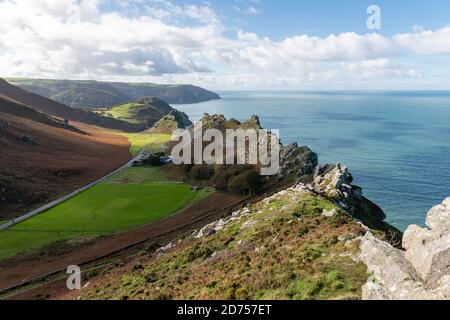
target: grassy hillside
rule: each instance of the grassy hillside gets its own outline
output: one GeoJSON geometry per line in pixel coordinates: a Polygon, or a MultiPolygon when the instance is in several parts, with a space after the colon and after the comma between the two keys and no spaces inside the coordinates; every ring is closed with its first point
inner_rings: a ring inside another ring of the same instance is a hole
{"type": "Polygon", "coordinates": [[[156,152],[163,151],[164,147],[163,145],[169,141],[170,141],[171,135],[165,134],[156,134],[147,131],[139,133],[122,133],[129,139],[130,143],[130,152],[134,157],[138,154],[140,150],[144,149],[149,152],[156,152]]]}
{"type": "Polygon", "coordinates": [[[188,127],[192,125],[192,123],[186,114],[175,109],[161,99],[154,97],[147,97],[137,102],[132,102],[117,106],[107,110],[99,110],[95,112],[103,116],[112,118],[134,124],[140,125],[145,128],[151,128],[157,124],[161,131],[166,131],[171,133],[174,129],[188,127]]]}
{"type": "Polygon", "coordinates": [[[315,195],[304,189],[296,190],[290,189],[242,210],[214,225],[217,231],[210,233],[206,228],[202,230],[203,236],[188,237],[170,249],[150,256],[143,254],[123,267],[102,275],[101,279],[90,279],[91,285],[80,294],[81,298],[92,299],[359,299],[361,295],[361,287],[368,278],[365,265],[357,260],[356,256],[359,252],[359,240],[356,238],[366,232],[361,226],[327,199],[315,195]],[[335,214],[331,218],[323,214],[333,210],[335,214]]]}
{"type": "Polygon", "coordinates": [[[192,192],[189,185],[181,183],[168,181],[161,172],[154,168],[131,168],[79,195],[48,211],[16,225],[5,231],[0,231],[0,260],[22,252],[48,245],[56,241],[77,238],[89,238],[130,229],[134,227],[152,222],[174,214],[206,197],[211,192],[207,191],[192,192]]]}
{"type": "Polygon", "coordinates": [[[129,103],[121,105],[120,105],[111,109],[107,111],[103,111],[99,112],[98,113],[102,115],[111,117],[129,122],[134,123],[138,123],[140,122],[136,117],[137,112],[144,107],[144,105],[140,103],[129,103]]]}
{"type": "Polygon", "coordinates": [[[17,85],[26,90],[70,106],[80,108],[91,108],[110,107],[132,101],[136,101],[148,96],[156,96],[170,103],[182,104],[185,103],[196,103],[220,98],[217,94],[199,87],[188,85],[164,85],[145,83],[113,83],[93,81],[61,80],[21,79],[7,79],[13,84],[17,85]]]}

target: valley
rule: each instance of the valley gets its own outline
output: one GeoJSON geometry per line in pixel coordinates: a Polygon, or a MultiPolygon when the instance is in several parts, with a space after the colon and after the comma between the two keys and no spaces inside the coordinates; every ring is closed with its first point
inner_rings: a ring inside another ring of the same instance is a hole
{"type": "MultiPolygon", "coordinates": [[[[385,215],[381,208],[364,196],[361,187],[352,184],[353,178],[348,169],[340,164],[319,165],[318,155],[307,147],[296,144],[280,145],[280,169],[276,175],[262,178],[257,174],[258,164],[239,165],[185,164],[181,166],[163,162],[164,155],[169,155],[174,143],[170,141],[172,129],[189,127],[192,123],[185,115],[158,98],[148,97],[139,101],[105,110],[83,111],[38,97],[35,104],[34,95],[5,83],[0,88],[1,154],[3,162],[0,179],[3,205],[2,220],[7,220],[109,173],[139,154],[143,158],[79,194],[39,214],[0,231],[0,299],[148,299],[157,300],[176,299],[277,300],[358,299],[371,293],[367,289],[369,265],[359,259],[364,252],[361,243],[382,243],[400,249],[402,238],[401,232],[384,221],[385,215]],[[82,291],[68,292],[65,283],[67,265],[81,266],[84,286],[82,291]],[[15,191],[22,198],[15,202],[9,197],[11,189],[31,186],[32,178],[39,183],[49,182],[44,187],[48,194],[38,200],[30,193],[15,191]],[[65,164],[64,169],[57,169],[60,162],[65,164]],[[60,179],[50,180],[51,174],[60,179]],[[135,126],[132,131],[126,125],[135,126]]],[[[255,115],[243,122],[223,116],[205,113],[202,118],[203,130],[215,129],[223,133],[227,129],[262,129],[259,117],[255,115]]]]}

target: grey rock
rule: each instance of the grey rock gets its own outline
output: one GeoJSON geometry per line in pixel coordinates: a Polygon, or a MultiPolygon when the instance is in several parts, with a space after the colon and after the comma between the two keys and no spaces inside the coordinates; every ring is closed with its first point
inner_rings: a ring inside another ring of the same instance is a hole
{"type": "Polygon", "coordinates": [[[363,288],[363,299],[450,299],[450,232],[448,227],[450,206],[448,198],[442,204],[431,209],[427,217],[427,224],[431,229],[422,228],[416,225],[409,226],[403,237],[403,244],[406,251],[399,250],[384,242],[376,239],[369,231],[361,242],[361,260],[365,262],[369,271],[373,273],[374,278],[369,281],[363,288]]]}
{"type": "Polygon", "coordinates": [[[324,216],[330,218],[336,215],[337,214],[337,210],[335,209],[331,209],[333,210],[323,210],[325,211],[321,214],[324,216]]]}
{"type": "Polygon", "coordinates": [[[428,284],[436,286],[439,279],[446,275],[450,275],[450,213],[449,198],[440,205],[436,206],[430,210],[427,216],[427,224],[431,229],[422,228],[415,225],[409,226],[404,235],[403,240],[403,245],[407,251],[405,256],[415,267],[420,274],[423,280],[428,284]]]}
{"type": "Polygon", "coordinates": [[[427,226],[435,232],[442,234],[446,233],[447,235],[450,231],[450,196],[441,204],[432,208],[429,212],[427,216],[426,222],[427,226]]]}
{"type": "Polygon", "coordinates": [[[300,147],[295,143],[286,146],[282,146],[280,150],[280,165],[279,176],[282,177],[293,176],[297,178],[301,178],[301,177],[314,174],[315,170],[318,165],[318,155],[310,150],[308,147],[300,147]]]}

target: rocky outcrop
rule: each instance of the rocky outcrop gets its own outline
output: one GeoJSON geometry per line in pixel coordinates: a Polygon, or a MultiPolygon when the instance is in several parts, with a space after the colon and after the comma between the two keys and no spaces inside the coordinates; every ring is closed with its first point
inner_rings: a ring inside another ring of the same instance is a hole
{"type": "Polygon", "coordinates": [[[353,178],[347,167],[338,164],[334,165],[329,164],[316,168],[314,179],[311,185],[314,191],[328,198],[355,218],[359,220],[368,227],[390,232],[393,238],[398,238],[401,233],[384,222],[386,217],[382,209],[368,199],[363,196],[362,188],[352,184],[353,178]]]}
{"type": "Polygon", "coordinates": [[[403,237],[403,245],[406,251],[401,251],[384,242],[377,239],[369,232],[363,239],[361,245],[361,259],[365,262],[373,276],[363,288],[363,299],[391,299],[395,300],[414,299],[450,299],[450,197],[441,204],[435,207],[428,213],[426,223],[429,228],[423,228],[413,225],[408,228],[403,237]]]}
{"type": "Polygon", "coordinates": [[[230,223],[234,221],[239,220],[248,216],[252,213],[251,212],[247,207],[240,210],[233,212],[230,216],[211,223],[205,226],[197,232],[198,231],[194,232],[193,236],[198,239],[206,237],[214,234],[222,230],[230,223]]]}
{"type": "Polygon", "coordinates": [[[291,177],[298,179],[306,175],[312,175],[318,165],[318,155],[310,150],[308,147],[299,147],[297,143],[296,143],[285,146],[282,146],[280,152],[280,167],[279,176],[280,178],[291,177]]]}
{"type": "Polygon", "coordinates": [[[426,223],[430,229],[422,228],[415,225],[409,227],[404,235],[404,246],[406,250],[406,257],[415,267],[418,272],[428,285],[433,285],[441,278],[446,275],[450,275],[450,197],[441,204],[431,209],[427,216],[426,223]]]}
{"type": "Polygon", "coordinates": [[[152,131],[160,133],[167,133],[171,134],[174,130],[182,128],[186,128],[192,125],[192,123],[186,114],[177,110],[172,110],[169,114],[165,116],[161,119],[153,126],[152,131]]]}
{"type": "Polygon", "coordinates": [[[254,129],[259,130],[257,129],[262,129],[260,121],[259,116],[255,115],[252,115],[249,119],[242,124],[242,128],[247,129],[254,129]]]}

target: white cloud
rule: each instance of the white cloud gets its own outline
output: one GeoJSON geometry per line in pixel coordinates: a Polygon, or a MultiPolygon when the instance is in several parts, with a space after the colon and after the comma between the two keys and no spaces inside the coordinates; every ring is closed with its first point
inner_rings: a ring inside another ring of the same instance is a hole
{"type": "Polygon", "coordinates": [[[249,7],[241,8],[241,7],[237,5],[233,5],[233,9],[237,12],[244,14],[248,14],[253,15],[261,13],[259,12],[261,11],[252,5],[248,6],[249,7]]]}
{"type": "Polygon", "coordinates": [[[402,48],[406,49],[414,53],[419,55],[442,54],[450,54],[450,26],[449,26],[433,31],[430,30],[404,34],[398,34],[393,37],[393,41],[402,48]]]}
{"type": "MultiPolygon", "coordinates": [[[[324,85],[337,82],[350,84],[354,81],[375,79],[418,78],[426,76],[414,65],[404,62],[407,57],[418,59],[423,55],[450,55],[450,26],[428,32],[416,27],[414,32],[386,37],[376,33],[360,34],[350,32],[322,37],[299,35],[276,41],[240,30],[232,38],[209,3],[198,6],[189,4],[179,6],[163,0],[120,0],[120,5],[133,11],[130,15],[100,11],[100,0],[0,0],[0,76],[52,77],[59,78],[90,78],[137,81],[186,82],[215,87],[236,87],[324,85]],[[135,5],[145,5],[145,10],[138,11],[135,5]]],[[[257,0],[241,0],[236,3],[244,8],[255,7],[257,0]]]]}

